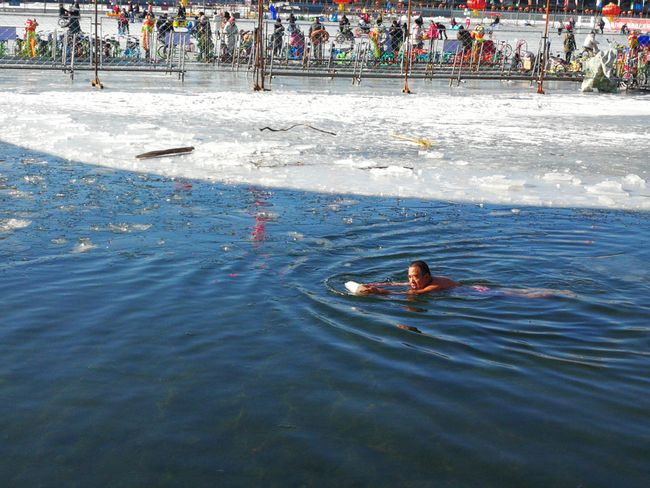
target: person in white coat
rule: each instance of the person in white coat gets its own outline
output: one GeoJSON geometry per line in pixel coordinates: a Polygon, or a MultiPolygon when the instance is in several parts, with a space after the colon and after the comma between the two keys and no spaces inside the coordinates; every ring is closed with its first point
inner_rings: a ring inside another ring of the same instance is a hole
{"type": "Polygon", "coordinates": [[[598,47],[598,43],[595,38],[596,33],[593,29],[586,37],[583,44],[583,50],[590,54],[594,54],[599,51],[598,47]]]}
{"type": "Polygon", "coordinates": [[[226,24],[223,29],[223,33],[225,38],[225,42],[227,51],[227,56],[232,57],[234,52],[237,37],[238,33],[238,28],[234,16],[231,16],[226,24]]]}

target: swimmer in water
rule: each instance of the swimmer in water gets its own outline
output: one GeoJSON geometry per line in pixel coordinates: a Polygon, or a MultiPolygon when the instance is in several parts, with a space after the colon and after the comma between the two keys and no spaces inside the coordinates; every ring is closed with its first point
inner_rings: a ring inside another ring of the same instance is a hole
{"type": "MultiPolygon", "coordinates": [[[[460,283],[443,276],[432,276],[429,267],[426,262],[420,260],[410,263],[408,270],[408,285],[410,288],[406,293],[410,295],[418,295],[441,291],[460,286],[460,283]]],[[[357,293],[364,294],[383,294],[383,295],[396,293],[377,285],[368,284],[359,286],[357,293]]]]}
{"type": "Polygon", "coordinates": [[[576,297],[575,293],[568,290],[559,290],[532,288],[519,289],[507,288],[495,289],[480,285],[464,285],[447,277],[441,276],[433,276],[426,262],[420,260],[410,263],[408,270],[408,283],[360,284],[356,290],[357,294],[377,294],[384,295],[395,294],[420,295],[448,290],[454,288],[461,287],[466,290],[486,296],[510,296],[530,298],[542,298],[555,296],[576,297]],[[406,292],[392,291],[384,287],[408,286],[409,288],[406,292]]]}

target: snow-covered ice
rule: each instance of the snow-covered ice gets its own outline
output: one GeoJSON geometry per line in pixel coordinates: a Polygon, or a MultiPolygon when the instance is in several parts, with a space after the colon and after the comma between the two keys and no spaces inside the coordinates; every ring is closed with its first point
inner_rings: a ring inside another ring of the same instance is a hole
{"type": "Polygon", "coordinates": [[[427,198],[457,201],[506,203],[515,205],[584,206],[650,210],[650,194],[647,189],[647,157],[650,147],[650,104],[644,96],[581,94],[574,85],[558,87],[542,97],[526,85],[468,84],[452,89],[444,83],[416,82],[414,95],[402,95],[396,81],[367,81],[360,87],[352,87],[347,80],[275,79],[270,92],[254,93],[244,74],[193,75],[199,79],[182,84],[168,75],[102,75],[107,88],[101,92],[90,87],[90,73],[80,73],[73,84],[63,73],[10,73],[0,81],[0,140],[74,161],[124,170],[233,183],[355,194],[427,198]],[[152,150],[194,145],[195,151],[187,156],[137,160],[135,155],[152,150]],[[285,128],[293,124],[306,124],[338,134],[333,136],[301,126],[286,132],[259,131],[262,127],[285,128]],[[394,136],[424,138],[433,144],[428,150],[394,136]]]}

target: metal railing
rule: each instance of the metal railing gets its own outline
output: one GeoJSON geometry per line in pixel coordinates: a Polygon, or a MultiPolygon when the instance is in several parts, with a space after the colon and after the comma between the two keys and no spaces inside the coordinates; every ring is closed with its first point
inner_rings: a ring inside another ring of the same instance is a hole
{"type": "MultiPolygon", "coordinates": [[[[131,35],[104,34],[115,29],[103,24],[113,19],[102,19],[97,30],[99,43],[95,43],[94,31],[89,24],[82,25],[82,32],[72,34],[66,29],[56,29],[50,32],[34,32],[27,35],[18,28],[0,28],[0,68],[57,69],[74,76],[74,71],[94,69],[95,53],[99,69],[118,71],[157,71],[177,74],[181,79],[190,71],[248,71],[252,70],[255,48],[250,31],[241,31],[229,38],[219,31],[204,39],[188,32],[158,33],[131,35]]],[[[557,58],[544,53],[542,38],[537,39],[537,46],[530,46],[531,31],[523,32],[530,39],[513,43],[498,39],[496,31],[491,39],[489,31],[483,40],[464,45],[456,39],[428,39],[420,46],[414,46],[409,55],[409,77],[424,79],[445,79],[457,84],[463,79],[536,80],[543,63],[547,70],[546,79],[550,81],[581,81],[582,71],[571,66],[552,65],[557,58]]],[[[396,78],[404,76],[405,53],[403,48],[392,49],[387,42],[375,43],[366,35],[343,41],[332,35],[327,42],[315,43],[307,36],[283,36],[281,40],[273,37],[266,29],[264,51],[266,75],[285,76],[349,77],[356,84],[364,78],[396,78]]],[[[620,47],[616,73],[621,87],[648,87],[647,52],[620,47]]],[[[507,33],[516,39],[517,33],[511,30],[507,33]]],[[[449,38],[456,31],[448,29],[449,38]]]]}

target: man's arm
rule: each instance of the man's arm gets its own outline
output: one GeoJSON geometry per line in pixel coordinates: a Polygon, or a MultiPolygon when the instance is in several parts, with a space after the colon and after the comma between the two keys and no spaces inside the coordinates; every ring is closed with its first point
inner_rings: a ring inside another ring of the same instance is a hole
{"type": "Polygon", "coordinates": [[[416,295],[424,294],[433,292],[437,292],[456,287],[461,284],[451,279],[444,277],[435,277],[429,285],[420,289],[412,289],[407,292],[407,294],[416,295]]]}
{"type": "Polygon", "coordinates": [[[436,284],[433,284],[426,287],[419,289],[411,289],[406,292],[407,294],[411,295],[415,295],[428,294],[426,293],[441,291],[447,288],[436,284]]]}
{"type": "Polygon", "coordinates": [[[357,293],[362,294],[379,294],[384,295],[391,294],[391,291],[385,289],[375,285],[360,285],[358,289],[357,288],[357,293]]]}

